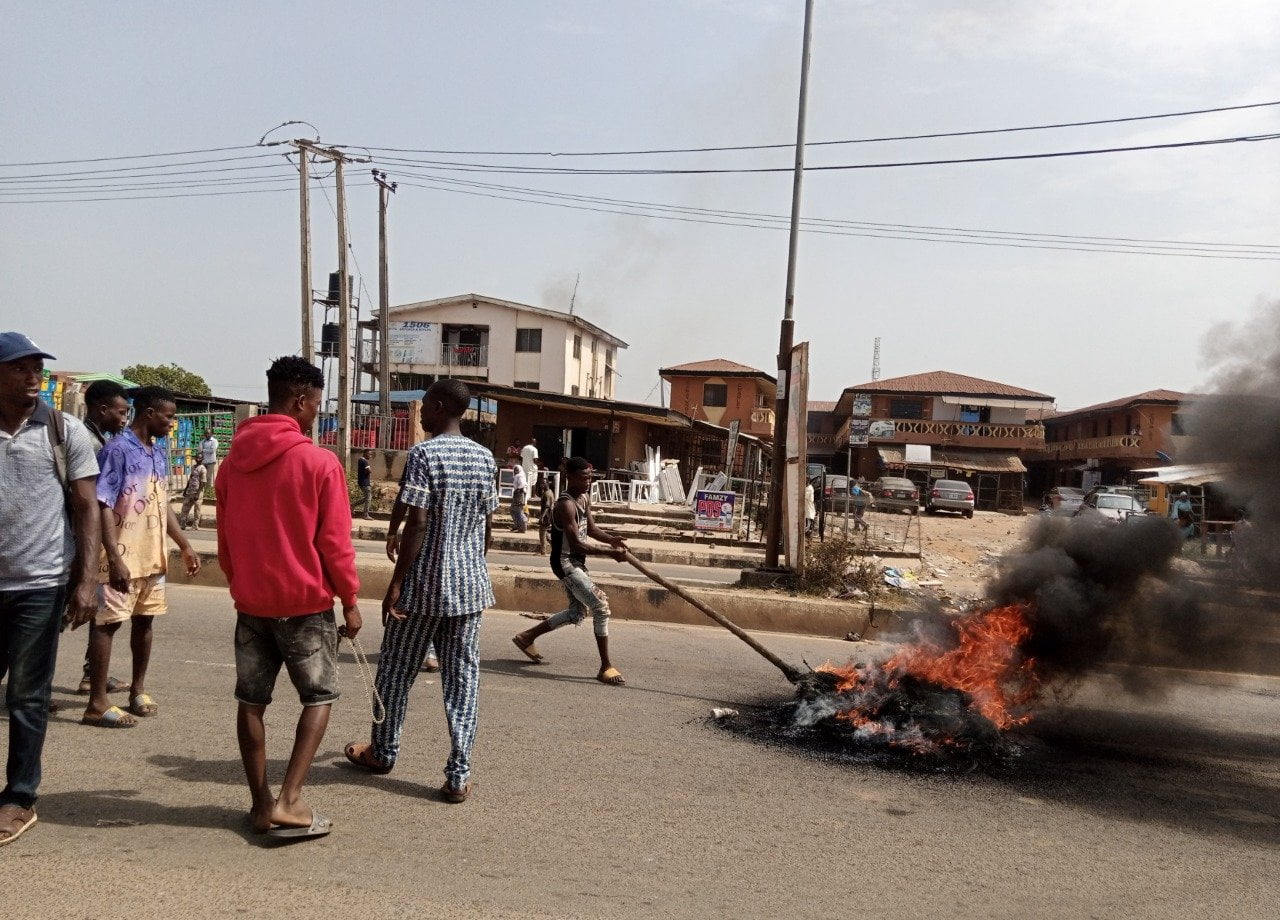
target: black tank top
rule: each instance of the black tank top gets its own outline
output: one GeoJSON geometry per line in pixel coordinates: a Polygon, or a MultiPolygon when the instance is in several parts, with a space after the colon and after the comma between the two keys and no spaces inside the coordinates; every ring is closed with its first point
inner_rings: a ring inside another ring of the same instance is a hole
{"type": "MultiPolygon", "coordinates": [[[[568,552],[568,543],[563,530],[557,525],[554,507],[552,514],[550,565],[557,578],[564,578],[571,568],[587,569],[585,555],[568,552]]],[[[577,526],[580,537],[584,537],[587,524],[586,511],[578,501],[566,491],[561,493],[555,505],[565,498],[573,501],[577,509],[577,526]]]]}

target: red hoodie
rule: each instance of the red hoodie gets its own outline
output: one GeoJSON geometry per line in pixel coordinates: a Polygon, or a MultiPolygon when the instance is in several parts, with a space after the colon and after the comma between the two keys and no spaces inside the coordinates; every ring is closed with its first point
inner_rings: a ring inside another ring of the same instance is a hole
{"type": "Polygon", "coordinates": [[[280,414],[267,414],[248,419],[237,428],[229,453],[216,476],[218,556],[237,610],[253,616],[276,617],[300,616],[331,609],[335,595],[344,606],[355,604],[359,585],[351,536],[351,515],[346,477],[336,456],[314,445],[294,418],[280,414]]]}

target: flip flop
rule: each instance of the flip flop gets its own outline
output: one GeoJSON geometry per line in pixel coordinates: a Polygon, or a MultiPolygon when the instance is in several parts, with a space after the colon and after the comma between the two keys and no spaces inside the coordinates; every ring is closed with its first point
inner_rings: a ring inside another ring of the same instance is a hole
{"type": "Polygon", "coordinates": [[[266,832],[268,836],[280,839],[304,839],[325,836],[331,832],[333,823],[330,819],[313,810],[313,818],[309,827],[299,827],[273,826],[266,832]]]}
{"type": "Polygon", "coordinates": [[[609,667],[598,674],[596,679],[602,683],[613,686],[624,686],[626,682],[621,673],[616,667],[609,667]]]}
{"type": "Polygon", "coordinates": [[[537,650],[533,642],[523,642],[520,635],[517,635],[512,638],[513,644],[534,663],[542,663],[544,659],[543,655],[537,650]]]}
{"type": "Polygon", "coordinates": [[[393,765],[388,765],[376,760],[372,755],[372,746],[366,743],[364,744],[353,742],[346,745],[344,749],[344,754],[348,762],[375,775],[385,775],[393,770],[393,765]]]}
{"type": "Polygon", "coordinates": [[[423,663],[420,668],[421,671],[428,673],[434,673],[439,671],[440,667],[438,659],[434,657],[428,657],[423,663]]]}
{"type": "MultiPolygon", "coordinates": [[[[109,677],[107,683],[106,689],[108,693],[115,693],[128,689],[128,684],[113,677],[109,677]]],[[[88,695],[91,691],[91,685],[88,678],[83,678],[80,682],[76,691],[78,695],[88,695]]]]}
{"type": "Polygon", "coordinates": [[[459,804],[465,802],[469,795],[470,791],[470,783],[464,783],[461,789],[456,789],[447,781],[442,785],[440,792],[445,802],[452,804],[459,804]]]}
{"type": "Polygon", "coordinates": [[[4,846],[13,842],[34,825],[38,820],[36,812],[31,809],[25,809],[31,812],[30,818],[23,823],[16,832],[12,832],[7,836],[0,839],[0,846],[4,846]]]}
{"type": "Polygon", "coordinates": [[[104,728],[132,728],[139,724],[133,717],[118,706],[112,706],[101,714],[96,716],[87,713],[82,716],[81,724],[104,728]]]}
{"type": "Polygon", "coordinates": [[[158,705],[150,695],[146,693],[142,693],[130,696],[129,712],[139,717],[151,717],[156,715],[158,711],[158,705]]]}

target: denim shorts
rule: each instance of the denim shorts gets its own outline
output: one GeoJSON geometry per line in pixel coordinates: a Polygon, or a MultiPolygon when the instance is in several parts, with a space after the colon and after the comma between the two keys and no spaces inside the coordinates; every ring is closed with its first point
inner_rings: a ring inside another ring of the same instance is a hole
{"type": "Polygon", "coordinates": [[[304,706],[329,704],[339,698],[337,675],[337,652],[338,638],[334,609],[307,615],[275,618],[252,616],[238,612],[235,634],[235,656],[237,677],[235,695],[236,700],[249,705],[262,706],[270,704],[275,683],[281,666],[286,668],[304,706]]]}

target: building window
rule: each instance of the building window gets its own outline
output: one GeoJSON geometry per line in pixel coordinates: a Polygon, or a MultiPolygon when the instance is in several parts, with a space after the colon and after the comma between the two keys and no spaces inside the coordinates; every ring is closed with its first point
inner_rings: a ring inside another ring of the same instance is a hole
{"type": "Polygon", "coordinates": [[[895,398],[890,400],[889,417],[893,419],[904,419],[908,420],[924,418],[924,408],[923,401],[916,399],[907,399],[895,398]]]}
{"type": "Polygon", "coordinates": [[[606,350],[606,365],[613,366],[615,362],[615,349],[613,346],[609,346],[606,350]]]}
{"type": "Polygon", "coordinates": [[[960,408],[960,421],[971,423],[990,423],[990,407],[984,406],[976,406],[962,405],[960,408]]]}
{"type": "Polygon", "coordinates": [[[722,408],[727,406],[727,384],[721,384],[705,383],[703,389],[703,405],[707,407],[715,407],[722,408]]]}
{"type": "Polygon", "coordinates": [[[515,352],[536,353],[542,351],[542,332],[541,328],[529,329],[516,329],[516,337],[515,352]]]}
{"type": "Polygon", "coordinates": [[[573,340],[572,358],[577,359],[581,359],[581,352],[582,338],[580,334],[575,334],[573,340]]]}
{"type": "Polygon", "coordinates": [[[1182,436],[1186,433],[1183,416],[1179,412],[1174,412],[1171,417],[1170,432],[1176,436],[1182,436]]]}
{"type": "Polygon", "coordinates": [[[571,385],[571,396],[580,396],[580,387],[577,385],[571,385]]]}
{"type": "Polygon", "coordinates": [[[1112,422],[1112,418],[1108,417],[1105,423],[1105,435],[1108,437],[1112,436],[1112,429],[1113,427],[1112,422]]]}
{"type": "Polygon", "coordinates": [[[513,385],[517,388],[532,390],[540,390],[540,385],[538,381],[515,381],[513,385]]]}

